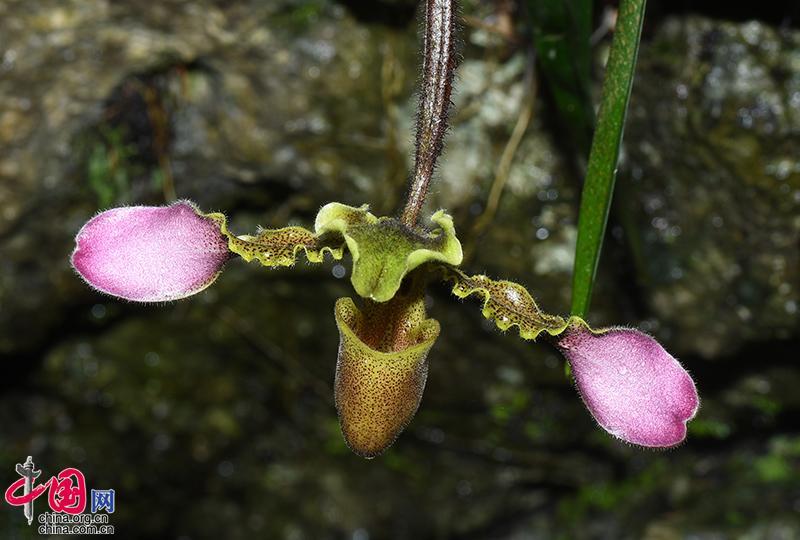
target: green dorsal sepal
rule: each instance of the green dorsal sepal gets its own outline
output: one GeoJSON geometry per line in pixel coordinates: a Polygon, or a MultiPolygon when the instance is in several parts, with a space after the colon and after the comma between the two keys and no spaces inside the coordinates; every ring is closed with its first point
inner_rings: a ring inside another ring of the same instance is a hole
{"type": "Polygon", "coordinates": [[[502,280],[496,281],[482,275],[469,276],[457,268],[441,266],[445,279],[453,283],[452,294],[463,299],[473,295],[478,296],[482,301],[482,314],[488,319],[492,319],[500,330],[505,331],[514,326],[518,328],[520,337],[527,340],[535,340],[543,331],[552,336],[558,336],[571,324],[579,324],[577,319],[566,320],[561,316],[544,313],[538,306],[528,291],[522,286],[514,282],[502,280]]]}
{"type": "Polygon", "coordinates": [[[463,257],[461,245],[455,234],[452,217],[440,209],[430,218],[434,228],[428,230],[408,227],[395,218],[377,217],[370,213],[366,205],[357,208],[337,203],[330,203],[321,209],[316,219],[315,230],[317,234],[337,234],[343,237],[352,256],[353,266],[351,281],[354,288],[360,296],[377,302],[385,302],[394,297],[403,279],[410,271],[427,262],[438,262],[454,265],[460,264],[463,257]]]}
{"type": "Polygon", "coordinates": [[[329,235],[317,235],[302,227],[296,226],[274,229],[262,229],[255,235],[248,235],[236,236],[228,230],[226,218],[222,213],[210,213],[203,216],[215,221],[220,228],[221,233],[227,237],[229,250],[238,255],[248,262],[255,260],[268,267],[294,266],[299,251],[304,252],[308,261],[314,263],[319,263],[323,261],[325,252],[329,253],[335,259],[341,259],[344,251],[344,242],[341,236],[329,235]]]}

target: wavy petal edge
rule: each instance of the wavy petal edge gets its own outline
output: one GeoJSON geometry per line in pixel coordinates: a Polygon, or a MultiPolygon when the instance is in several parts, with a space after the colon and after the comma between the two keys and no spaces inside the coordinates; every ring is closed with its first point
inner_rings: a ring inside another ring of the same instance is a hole
{"type": "Polygon", "coordinates": [[[484,275],[468,275],[458,268],[442,265],[441,270],[445,280],[453,283],[451,291],[457,298],[465,299],[474,295],[481,299],[481,312],[486,319],[493,320],[498,329],[505,332],[512,327],[517,327],[520,337],[526,340],[536,340],[538,336],[544,332],[553,337],[560,335],[569,325],[569,321],[557,315],[551,315],[542,311],[530,293],[522,285],[506,280],[493,280],[484,275]]]}
{"type": "Polygon", "coordinates": [[[293,266],[296,262],[298,254],[302,251],[309,263],[320,263],[324,261],[324,256],[327,252],[335,260],[342,259],[344,251],[344,241],[327,245],[321,235],[315,234],[303,227],[293,226],[276,229],[263,229],[255,235],[234,235],[228,228],[226,215],[216,212],[203,215],[218,224],[221,233],[227,238],[229,250],[248,262],[256,260],[264,266],[272,268],[293,266]]]}

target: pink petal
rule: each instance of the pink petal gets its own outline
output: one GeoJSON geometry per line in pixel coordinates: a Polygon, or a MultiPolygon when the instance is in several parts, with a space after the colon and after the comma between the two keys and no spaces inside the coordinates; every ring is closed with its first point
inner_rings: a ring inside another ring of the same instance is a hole
{"type": "Polygon", "coordinates": [[[612,435],[631,443],[649,447],[668,447],[679,443],[686,437],[686,422],[694,417],[700,405],[695,384],[684,368],[652,337],[633,329],[615,328],[595,334],[583,325],[572,325],[562,336],[556,345],[569,361],[581,397],[597,422],[612,435]]]}
{"type": "Polygon", "coordinates": [[[100,291],[129,300],[144,302],[173,300],[194,294],[213,283],[229,255],[227,242],[216,223],[198,213],[189,201],[180,201],[165,207],[136,206],[116,208],[100,213],[86,223],[76,236],[76,247],[71,258],[73,266],[90,285],[100,291]]]}

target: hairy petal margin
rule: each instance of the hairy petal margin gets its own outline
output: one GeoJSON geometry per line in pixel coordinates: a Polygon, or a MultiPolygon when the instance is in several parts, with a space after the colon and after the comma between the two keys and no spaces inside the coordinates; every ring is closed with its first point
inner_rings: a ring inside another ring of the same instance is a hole
{"type": "Polygon", "coordinates": [[[120,207],[101,212],[86,223],[76,235],[76,246],[71,257],[72,266],[91,287],[110,295],[137,302],[154,302],[180,299],[199,292],[213,283],[230,255],[227,240],[215,222],[199,213],[193,203],[184,200],[162,207],[142,206],[120,207]]]}
{"type": "Polygon", "coordinates": [[[681,443],[686,435],[686,424],[698,413],[699,399],[694,382],[682,365],[661,346],[654,338],[635,329],[613,328],[594,332],[578,318],[573,318],[570,325],[558,339],[556,345],[569,362],[580,394],[587,407],[600,426],[616,437],[631,443],[647,447],[670,447],[681,443]]]}

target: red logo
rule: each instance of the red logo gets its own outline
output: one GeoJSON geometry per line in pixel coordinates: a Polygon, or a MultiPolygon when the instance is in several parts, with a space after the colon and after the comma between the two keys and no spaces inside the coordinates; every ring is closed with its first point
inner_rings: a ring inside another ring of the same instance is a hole
{"type": "Polygon", "coordinates": [[[33,519],[33,502],[47,491],[50,509],[54,512],[70,514],[79,514],[84,512],[87,502],[87,494],[85,478],[82,472],[75,468],[66,468],[43,484],[35,485],[35,484],[42,471],[35,469],[32,460],[29,456],[27,461],[23,464],[18,464],[16,468],[17,472],[21,477],[10,485],[5,492],[5,501],[12,506],[23,506],[25,515],[30,525],[33,519]]]}
{"type": "Polygon", "coordinates": [[[8,504],[15,506],[22,506],[35,500],[46,491],[48,492],[48,502],[52,511],[73,514],[78,514],[84,512],[86,505],[86,489],[85,478],[82,472],[75,468],[65,468],[55,476],[51,477],[46,483],[36,486],[31,485],[31,490],[25,490],[27,477],[22,477],[10,485],[5,494],[5,499],[8,504]],[[15,494],[20,490],[24,492],[20,495],[15,494]]]}

